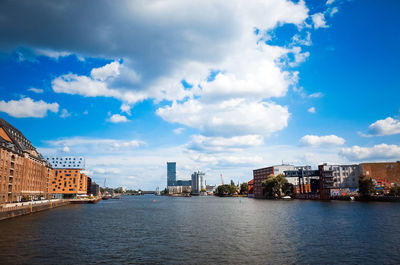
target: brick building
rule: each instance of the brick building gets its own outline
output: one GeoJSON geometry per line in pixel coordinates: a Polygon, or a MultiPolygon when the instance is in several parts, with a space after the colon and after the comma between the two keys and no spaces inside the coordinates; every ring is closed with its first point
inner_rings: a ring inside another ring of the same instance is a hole
{"type": "Polygon", "coordinates": [[[395,162],[388,162],[366,163],[361,163],[360,166],[362,175],[369,177],[376,181],[377,186],[388,189],[391,185],[400,185],[400,161],[395,162]]]}
{"type": "Polygon", "coordinates": [[[53,172],[51,167],[31,143],[21,132],[4,120],[0,118],[0,203],[17,202],[23,200],[32,200],[43,198],[48,198],[49,194],[49,180],[52,176],[53,172]]]}
{"type": "Polygon", "coordinates": [[[253,182],[254,196],[256,198],[265,198],[264,189],[262,185],[262,182],[268,178],[268,176],[272,175],[276,176],[280,174],[285,174],[285,171],[293,170],[297,170],[301,169],[306,170],[311,170],[311,166],[296,166],[284,164],[280,165],[279,165],[268,167],[253,170],[253,176],[254,184],[253,182]]]}
{"type": "Polygon", "coordinates": [[[257,198],[265,198],[264,191],[263,187],[261,183],[269,177],[267,176],[274,175],[274,167],[264,167],[266,168],[262,168],[253,170],[253,178],[254,182],[253,186],[254,192],[254,197],[257,198]]]}
{"type": "Polygon", "coordinates": [[[69,198],[74,198],[80,195],[87,195],[87,174],[81,173],[81,169],[54,169],[55,173],[53,178],[51,182],[50,191],[51,194],[55,194],[60,195],[56,197],[69,198]]]}

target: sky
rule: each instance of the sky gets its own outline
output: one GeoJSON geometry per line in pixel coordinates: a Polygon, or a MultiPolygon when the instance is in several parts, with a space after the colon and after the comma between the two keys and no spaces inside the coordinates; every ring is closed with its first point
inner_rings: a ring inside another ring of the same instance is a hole
{"type": "Polygon", "coordinates": [[[265,0],[241,1],[210,0],[104,1],[20,1],[0,1],[0,116],[21,131],[44,156],[85,156],[86,170],[93,180],[101,184],[107,179],[107,185],[150,190],[166,187],[166,162],[177,161],[177,179],[189,179],[193,171],[201,170],[206,173],[207,184],[221,184],[221,174],[225,182],[243,182],[252,179],[252,169],[285,163],[316,166],[321,163],[348,164],[364,162],[400,160],[400,37],[400,1],[344,0],[313,1],[265,0]]]}

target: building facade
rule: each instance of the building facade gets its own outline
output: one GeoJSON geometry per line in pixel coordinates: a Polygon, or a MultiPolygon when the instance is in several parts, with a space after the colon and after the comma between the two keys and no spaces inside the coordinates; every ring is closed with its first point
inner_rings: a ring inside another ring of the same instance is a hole
{"type": "Polygon", "coordinates": [[[83,173],[82,174],[80,169],[74,169],[69,168],[65,169],[54,169],[55,173],[51,183],[50,193],[56,195],[60,195],[55,197],[69,198],[73,198],[79,195],[83,195],[87,194],[87,175],[83,173]]]}
{"type": "Polygon", "coordinates": [[[85,168],[85,161],[84,157],[63,156],[57,156],[55,157],[46,157],[47,162],[51,164],[54,169],[61,169],[65,168],[76,169],[81,169],[85,168]]]}
{"type": "Polygon", "coordinates": [[[190,186],[169,186],[168,189],[168,193],[169,195],[178,194],[186,193],[187,194],[191,193],[192,189],[192,187],[190,186]]]}
{"type": "Polygon", "coordinates": [[[21,132],[4,120],[0,118],[0,203],[17,202],[27,200],[33,200],[49,197],[49,180],[52,176],[53,172],[51,167],[31,143],[21,132]]]}
{"type": "Polygon", "coordinates": [[[167,186],[176,186],[176,162],[167,162],[167,186]]]}
{"type": "Polygon", "coordinates": [[[333,183],[333,188],[336,189],[357,189],[359,185],[359,177],[360,177],[362,173],[359,165],[355,164],[351,165],[333,165],[323,164],[322,166],[322,170],[326,171],[330,170],[332,171],[333,183]]]}
{"type": "Polygon", "coordinates": [[[92,182],[90,188],[90,194],[94,196],[99,196],[100,194],[100,186],[94,182],[92,182]]]}
{"type": "Polygon", "coordinates": [[[253,176],[254,184],[253,182],[254,196],[256,198],[265,198],[264,189],[262,185],[262,182],[268,178],[268,176],[272,175],[276,176],[280,174],[285,174],[285,171],[302,169],[307,170],[311,170],[311,166],[296,166],[284,164],[280,165],[279,165],[268,167],[253,170],[253,176]]]}
{"type": "Polygon", "coordinates": [[[311,166],[307,166],[303,167],[297,167],[297,169],[293,170],[286,170],[285,173],[285,177],[288,181],[290,183],[295,186],[295,192],[296,194],[300,194],[317,193],[319,189],[319,182],[320,174],[319,170],[311,170],[311,166]]]}
{"type": "Polygon", "coordinates": [[[206,190],[205,175],[206,174],[200,171],[196,171],[198,172],[194,172],[191,176],[192,191],[192,194],[200,194],[201,192],[206,190]]]}
{"type": "Polygon", "coordinates": [[[387,186],[400,185],[400,161],[395,162],[388,162],[366,163],[361,163],[360,166],[361,175],[363,175],[371,178],[376,181],[377,186],[387,186]]]}

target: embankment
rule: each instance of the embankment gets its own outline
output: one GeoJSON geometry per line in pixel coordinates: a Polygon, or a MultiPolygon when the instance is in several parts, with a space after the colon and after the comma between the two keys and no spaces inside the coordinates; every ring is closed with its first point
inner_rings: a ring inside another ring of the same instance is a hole
{"type": "Polygon", "coordinates": [[[53,208],[62,206],[66,205],[70,203],[68,200],[52,200],[48,201],[39,203],[25,203],[10,207],[0,208],[0,220],[2,220],[19,216],[33,213],[46,210],[53,208]]]}

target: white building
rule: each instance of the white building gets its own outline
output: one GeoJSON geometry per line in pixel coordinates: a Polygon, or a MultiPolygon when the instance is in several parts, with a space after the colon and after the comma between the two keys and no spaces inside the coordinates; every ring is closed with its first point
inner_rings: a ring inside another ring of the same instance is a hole
{"type": "Polygon", "coordinates": [[[77,169],[85,169],[85,161],[84,157],[64,156],[62,157],[47,157],[46,159],[48,163],[50,163],[53,168],[58,169],[66,168],[77,169]]]}
{"type": "Polygon", "coordinates": [[[332,171],[333,181],[333,187],[336,188],[342,189],[347,188],[358,188],[359,184],[359,178],[362,173],[362,172],[359,165],[353,164],[355,165],[333,165],[323,164],[323,170],[326,171],[332,171]]]}
{"type": "Polygon", "coordinates": [[[192,180],[192,194],[199,194],[203,191],[201,190],[206,190],[205,175],[206,174],[200,171],[196,171],[198,172],[194,172],[191,176],[192,180]]]}

